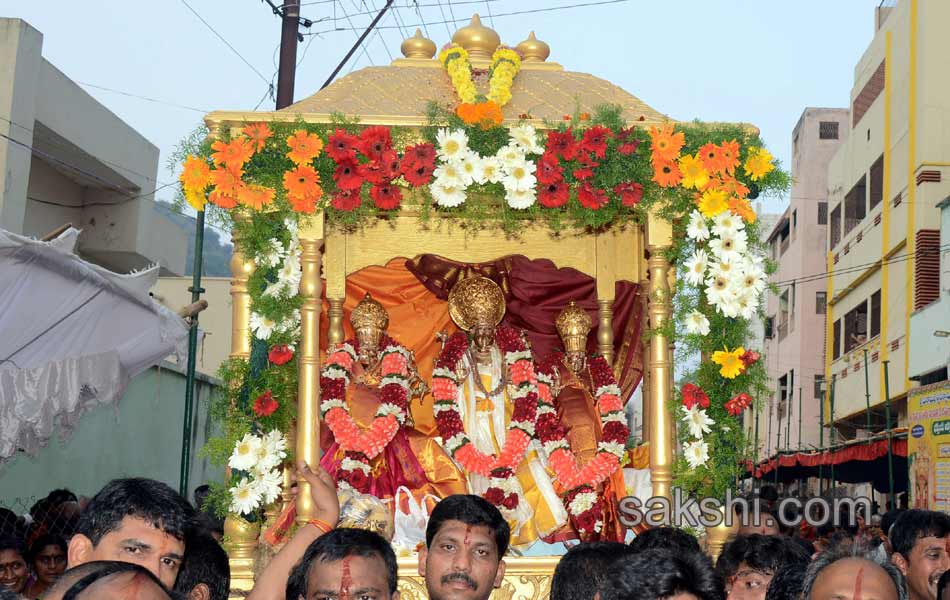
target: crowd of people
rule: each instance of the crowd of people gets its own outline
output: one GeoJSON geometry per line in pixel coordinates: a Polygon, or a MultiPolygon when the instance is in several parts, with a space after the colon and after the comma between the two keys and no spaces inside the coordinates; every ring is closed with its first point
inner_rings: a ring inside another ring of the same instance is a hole
{"type": "MultiPolygon", "coordinates": [[[[559,561],[551,583],[550,600],[950,600],[950,515],[918,509],[885,513],[879,523],[844,522],[818,531],[814,541],[799,528],[783,530],[766,497],[758,499],[766,520],[744,526],[713,563],[692,534],[674,527],[656,527],[639,534],[631,543],[591,542],[574,545],[559,561]]],[[[64,489],[55,491],[31,509],[28,519],[0,512],[0,599],[86,600],[91,599],[154,600],[227,600],[230,586],[228,557],[220,545],[221,523],[195,507],[167,485],[144,477],[112,480],[84,506],[64,489]]],[[[340,508],[333,479],[322,470],[312,471],[302,463],[297,473],[308,482],[315,516],[298,530],[257,577],[250,600],[398,600],[396,556],[388,541],[370,530],[337,527],[340,508]]],[[[417,568],[433,600],[486,600],[503,582],[510,539],[510,527],[496,507],[475,495],[452,495],[437,503],[430,517],[417,568]]]]}

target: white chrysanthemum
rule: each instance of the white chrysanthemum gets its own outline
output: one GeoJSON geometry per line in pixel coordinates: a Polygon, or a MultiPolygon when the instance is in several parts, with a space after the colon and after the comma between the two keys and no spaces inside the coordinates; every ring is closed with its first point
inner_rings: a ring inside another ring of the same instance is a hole
{"type": "Polygon", "coordinates": [[[258,455],[257,460],[252,470],[253,474],[259,471],[261,472],[272,469],[281,463],[281,459],[276,455],[268,452],[268,448],[262,443],[258,451],[258,455]]]}
{"type": "Polygon", "coordinates": [[[690,258],[686,261],[685,266],[686,271],[685,276],[686,281],[693,285],[700,285],[706,277],[706,273],[708,266],[708,254],[703,250],[696,250],[690,258]]]}
{"type": "Polygon", "coordinates": [[[705,433],[711,432],[710,426],[715,423],[706,413],[705,409],[701,408],[699,404],[695,404],[692,408],[680,407],[684,415],[684,420],[689,430],[691,436],[698,439],[702,439],[705,433]]]}
{"type": "Polygon", "coordinates": [[[300,267],[300,263],[296,256],[289,254],[287,258],[284,262],[282,267],[278,272],[278,281],[287,288],[287,291],[292,294],[293,290],[298,288],[302,276],[302,272],[300,267]]]}
{"type": "Polygon", "coordinates": [[[549,456],[556,450],[561,449],[570,449],[569,443],[564,439],[556,439],[544,443],[543,448],[546,455],[549,456]]]}
{"type": "Polygon", "coordinates": [[[471,180],[467,182],[465,173],[460,160],[452,160],[440,164],[434,171],[434,181],[440,185],[466,186],[471,180]]]}
{"type": "Polygon", "coordinates": [[[460,433],[444,441],[444,447],[447,452],[452,455],[465,443],[466,437],[464,433],[460,433]]]}
{"type": "Polygon", "coordinates": [[[569,505],[569,508],[572,514],[581,514],[593,508],[597,501],[597,495],[590,492],[584,492],[576,495],[571,501],[569,505]]]}
{"type": "Polygon", "coordinates": [[[266,505],[272,503],[280,496],[283,477],[280,469],[268,469],[255,474],[254,484],[256,485],[263,504],[266,505]]]}
{"type": "Polygon", "coordinates": [[[728,211],[725,211],[714,218],[714,224],[712,228],[712,233],[717,236],[721,237],[725,235],[732,235],[744,229],[744,223],[742,219],[728,211]]]}
{"type": "Polygon", "coordinates": [[[501,164],[498,158],[494,157],[484,157],[480,159],[480,171],[474,180],[479,183],[499,183],[502,179],[504,175],[501,164]]]}
{"type": "Polygon", "coordinates": [[[737,296],[733,291],[724,296],[716,307],[720,313],[729,318],[738,318],[740,311],[740,307],[737,296]]]}
{"type": "Polygon", "coordinates": [[[709,265],[709,277],[717,277],[721,276],[732,280],[738,277],[740,269],[736,262],[725,260],[721,260],[719,261],[712,261],[709,265]]]}
{"type": "Polygon", "coordinates": [[[740,292],[736,298],[735,302],[737,309],[738,315],[744,319],[751,319],[755,317],[759,307],[759,295],[753,290],[740,292]]]}
{"type": "Polygon", "coordinates": [[[729,278],[722,276],[717,277],[710,277],[706,282],[706,286],[705,290],[707,299],[711,304],[718,307],[727,297],[732,291],[729,278]]]}
{"type": "Polygon", "coordinates": [[[544,152],[544,148],[539,144],[536,130],[531,124],[523,124],[509,129],[509,134],[512,142],[521,148],[527,153],[534,154],[540,154],[544,152]]]}
{"type": "Polygon", "coordinates": [[[536,170],[536,163],[523,160],[519,160],[504,164],[504,168],[506,175],[502,181],[507,190],[521,190],[534,189],[536,182],[536,178],[534,174],[536,170]]]}
{"type": "Polygon", "coordinates": [[[271,267],[275,267],[280,263],[283,258],[285,251],[281,242],[276,239],[271,239],[268,243],[267,249],[260,255],[259,260],[261,264],[271,267]]]}
{"type": "Polygon", "coordinates": [[[436,180],[430,187],[430,191],[437,205],[445,207],[456,207],[465,202],[466,197],[465,188],[460,184],[446,184],[436,180]]]}
{"type": "Polygon", "coordinates": [[[238,484],[230,489],[232,500],[229,508],[230,512],[242,515],[248,515],[258,508],[261,502],[261,498],[258,486],[244,477],[238,484]]]}
{"type": "Polygon", "coordinates": [[[694,210],[690,216],[690,221],[687,230],[687,236],[691,239],[698,241],[704,241],[709,239],[710,234],[707,222],[704,216],[698,211],[694,210]]]}
{"type": "Polygon", "coordinates": [[[361,461],[348,458],[343,458],[339,467],[344,470],[350,471],[361,470],[364,474],[369,475],[371,471],[371,467],[366,463],[361,461]]]}
{"type": "Polygon", "coordinates": [[[522,162],[526,160],[523,150],[520,147],[510,144],[499,149],[496,153],[496,157],[500,162],[502,166],[506,168],[511,164],[517,162],[522,162]]]}
{"type": "Polygon", "coordinates": [[[252,312],[250,316],[250,324],[251,330],[255,333],[255,337],[262,340],[267,340],[273,333],[277,325],[275,321],[267,317],[254,312],[252,312]]]}
{"type": "Polygon", "coordinates": [[[283,460],[287,455],[287,440],[280,430],[275,429],[262,436],[262,443],[269,455],[275,456],[279,460],[283,460]]]}
{"type": "Polygon", "coordinates": [[[712,238],[709,242],[709,248],[712,255],[720,261],[732,261],[737,262],[741,260],[743,255],[747,249],[747,236],[744,230],[727,235],[723,235],[717,238],[712,238]]]}
{"type": "Polygon", "coordinates": [[[709,334],[710,330],[710,324],[705,315],[698,311],[692,311],[686,318],[685,326],[687,334],[700,335],[705,336],[709,334]]]}
{"type": "Polygon", "coordinates": [[[438,156],[444,160],[454,160],[459,158],[463,155],[468,152],[468,139],[464,131],[460,129],[456,130],[440,129],[437,133],[436,138],[438,149],[438,156]]]}
{"type": "Polygon", "coordinates": [[[536,198],[535,188],[531,187],[523,190],[506,190],[506,201],[511,208],[519,210],[523,210],[528,208],[535,204],[536,198]]]}
{"type": "Polygon", "coordinates": [[[248,471],[257,463],[262,443],[260,438],[251,433],[247,433],[241,440],[237,442],[228,462],[229,467],[238,470],[248,471]]]}
{"type": "Polygon", "coordinates": [[[709,461],[708,444],[702,440],[695,441],[684,443],[683,448],[684,456],[688,463],[691,469],[695,469],[705,465],[709,461]]]}
{"type": "Polygon", "coordinates": [[[737,278],[737,287],[744,292],[751,291],[757,296],[763,292],[766,286],[765,272],[759,266],[747,261],[744,267],[741,277],[737,278]]]}
{"type": "Polygon", "coordinates": [[[465,185],[469,185],[477,180],[481,175],[481,159],[475,152],[468,152],[457,162],[459,171],[461,172],[462,180],[465,185]]]}
{"type": "Polygon", "coordinates": [[[620,442],[601,442],[598,446],[604,451],[608,452],[618,457],[622,457],[626,451],[626,448],[624,444],[620,442]]]}
{"type": "Polygon", "coordinates": [[[299,309],[295,309],[289,317],[277,324],[276,331],[283,333],[289,333],[299,329],[300,319],[300,314],[299,309]]]}

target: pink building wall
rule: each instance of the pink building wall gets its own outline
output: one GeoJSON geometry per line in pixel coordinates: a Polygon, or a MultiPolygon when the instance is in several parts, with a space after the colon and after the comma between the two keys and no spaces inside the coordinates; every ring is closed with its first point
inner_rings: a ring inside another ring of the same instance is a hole
{"type": "Polygon", "coordinates": [[[777,263],[777,270],[769,280],[778,290],[768,292],[766,304],[766,329],[771,318],[771,337],[765,338],[764,353],[772,394],[759,413],[759,458],[776,454],[776,449],[796,449],[819,445],[820,402],[816,396],[816,377],[819,382],[824,376],[825,316],[820,307],[826,288],[826,234],[828,187],[828,164],[850,130],[848,109],[806,108],[793,131],[791,174],[793,179],[789,206],[767,236],[771,258],[777,263]]]}

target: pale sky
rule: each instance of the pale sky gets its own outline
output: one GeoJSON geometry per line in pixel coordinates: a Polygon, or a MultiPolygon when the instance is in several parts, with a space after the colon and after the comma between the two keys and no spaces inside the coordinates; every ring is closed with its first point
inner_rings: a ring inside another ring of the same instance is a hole
{"type": "MultiPolygon", "coordinates": [[[[586,3],[597,0],[396,0],[397,14],[384,17],[378,36],[375,32],[340,74],[371,64],[388,64],[396,56],[405,31],[410,35],[424,19],[431,38],[441,47],[461,25],[436,24],[454,18],[466,22],[476,10],[499,33],[504,44],[515,45],[532,30],[552,47],[551,58],[569,70],[591,73],[616,83],[660,111],[680,120],[743,121],[758,125],[769,148],[787,166],[790,161],[791,131],[805,106],[847,107],[854,66],[873,36],[875,0],[639,0],[509,16],[504,13],[586,3]]],[[[254,108],[264,98],[261,109],[271,109],[274,103],[264,95],[276,69],[276,50],[280,37],[280,22],[262,0],[129,0],[122,2],[98,0],[7,0],[0,15],[23,18],[44,34],[44,56],[73,80],[204,110],[254,108]],[[254,67],[245,64],[187,8],[186,1],[254,67]]],[[[384,0],[302,0],[302,15],[316,22],[309,31],[326,33],[307,37],[299,49],[296,100],[314,94],[359,35],[351,29],[325,32],[335,27],[364,29],[384,0]]],[[[148,101],[90,87],[86,90],[161,149],[160,183],[171,181],[175,175],[165,169],[165,160],[178,141],[200,124],[203,112],[148,101]]],[[[785,199],[766,201],[766,211],[782,211],[785,199]]],[[[169,200],[172,191],[163,189],[157,197],[169,200]]]]}

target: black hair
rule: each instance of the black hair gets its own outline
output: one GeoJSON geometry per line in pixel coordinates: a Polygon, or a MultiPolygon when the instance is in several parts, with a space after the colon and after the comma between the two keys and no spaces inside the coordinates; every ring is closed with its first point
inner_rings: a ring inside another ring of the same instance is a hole
{"type": "Polygon", "coordinates": [[[157,528],[179,540],[184,540],[185,530],[194,517],[195,511],[183,497],[166,484],[146,478],[127,478],[112,480],[95,495],[81,514],[77,527],[77,533],[84,535],[95,545],[108,533],[118,528],[125,517],[133,517],[145,520],[157,528]]]}
{"type": "Polygon", "coordinates": [[[64,488],[52,490],[47,496],[46,500],[49,507],[55,507],[66,502],[78,502],[78,498],[71,490],[64,488]]]}
{"type": "Polygon", "coordinates": [[[691,594],[700,600],[725,600],[724,585],[721,579],[715,572],[709,559],[704,554],[691,552],[676,554],[656,547],[639,552],[631,553],[612,562],[608,567],[609,573],[599,590],[601,600],[658,600],[684,593],[691,594]]]}
{"type": "Polygon", "coordinates": [[[204,484],[195,488],[194,493],[193,491],[195,505],[194,505],[198,510],[202,510],[205,502],[211,490],[209,485],[204,484]]]}
{"type": "Polygon", "coordinates": [[[779,497],[778,493],[775,487],[771,485],[765,485],[760,488],[758,493],[758,497],[765,501],[769,503],[773,503],[777,501],[779,497]]]}
{"type": "MultiPolygon", "coordinates": [[[[110,576],[122,573],[133,573],[138,576],[144,577],[158,586],[167,593],[166,589],[157,577],[148,570],[137,564],[118,561],[96,561],[78,566],[76,569],[82,569],[83,574],[63,593],[62,600],[77,600],[82,593],[95,583],[110,576]]],[[[73,570],[64,573],[64,578],[73,570]]]]}
{"type": "Polygon", "coordinates": [[[309,584],[310,568],[314,561],[327,562],[335,562],[351,556],[366,557],[379,557],[384,561],[387,570],[388,590],[390,596],[397,591],[397,565],[395,553],[389,543],[377,533],[368,530],[351,528],[337,528],[321,536],[308,547],[301,561],[294,566],[287,581],[285,596],[286,600],[296,600],[300,597],[305,597],[309,584]]]}
{"type": "Polygon", "coordinates": [[[223,536],[224,530],[224,520],[205,511],[199,511],[194,519],[193,526],[196,529],[202,530],[209,533],[217,533],[223,536]]]}
{"type": "Polygon", "coordinates": [[[426,529],[426,547],[430,546],[434,538],[445,522],[450,520],[459,521],[467,525],[488,527],[494,538],[499,558],[506,554],[510,540],[510,528],[499,509],[483,498],[477,495],[455,494],[447,497],[439,502],[432,511],[426,529]]]}
{"type": "Polygon", "coordinates": [[[774,574],[786,566],[797,564],[806,565],[810,558],[802,547],[789,539],[784,537],[754,534],[738,536],[724,548],[716,563],[716,571],[724,581],[736,574],[742,562],[755,570],[774,574]]]}
{"type": "Polygon", "coordinates": [[[681,529],[667,526],[662,526],[648,529],[638,535],[630,542],[630,547],[633,551],[638,552],[654,548],[667,549],[675,553],[684,552],[702,552],[697,539],[692,535],[681,529]]]}
{"type": "Polygon", "coordinates": [[[896,520],[904,511],[896,509],[886,511],[881,519],[881,529],[885,535],[889,535],[889,530],[896,520]]]}
{"type": "Polygon", "coordinates": [[[551,584],[550,600],[592,600],[606,577],[611,561],[632,552],[631,548],[619,542],[592,542],[577,545],[569,549],[556,566],[551,584]]]}
{"type": "Polygon", "coordinates": [[[0,552],[8,550],[13,550],[20,554],[22,558],[26,561],[28,555],[26,547],[24,542],[21,538],[13,536],[4,536],[0,538],[0,552]]]}
{"type": "Polygon", "coordinates": [[[937,584],[937,594],[936,596],[937,600],[942,600],[943,594],[947,589],[950,584],[950,571],[945,571],[941,576],[937,584]]]}
{"type": "Polygon", "coordinates": [[[5,534],[12,534],[17,532],[19,528],[19,519],[15,512],[9,509],[0,506],[0,535],[5,534]]]}
{"type": "Polygon", "coordinates": [[[230,585],[230,572],[227,554],[217,541],[204,531],[190,530],[186,536],[186,549],[183,562],[173,589],[186,596],[198,585],[203,583],[208,587],[211,600],[228,600],[230,585]]]}
{"type": "Polygon", "coordinates": [[[889,538],[893,552],[899,553],[907,560],[916,543],[920,538],[933,536],[939,538],[944,538],[950,535],[950,516],[942,512],[917,509],[911,509],[903,512],[895,521],[889,531],[889,538]]]}
{"type": "Polygon", "coordinates": [[[799,600],[804,586],[804,582],[807,565],[803,563],[795,563],[785,566],[775,573],[767,588],[765,600],[799,600]]]}
{"type": "Polygon", "coordinates": [[[45,547],[54,545],[60,548],[65,555],[69,549],[65,539],[59,535],[51,534],[43,534],[37,538],[30,546],[28,554],[28,559],[31,564],[45,547]]]}

